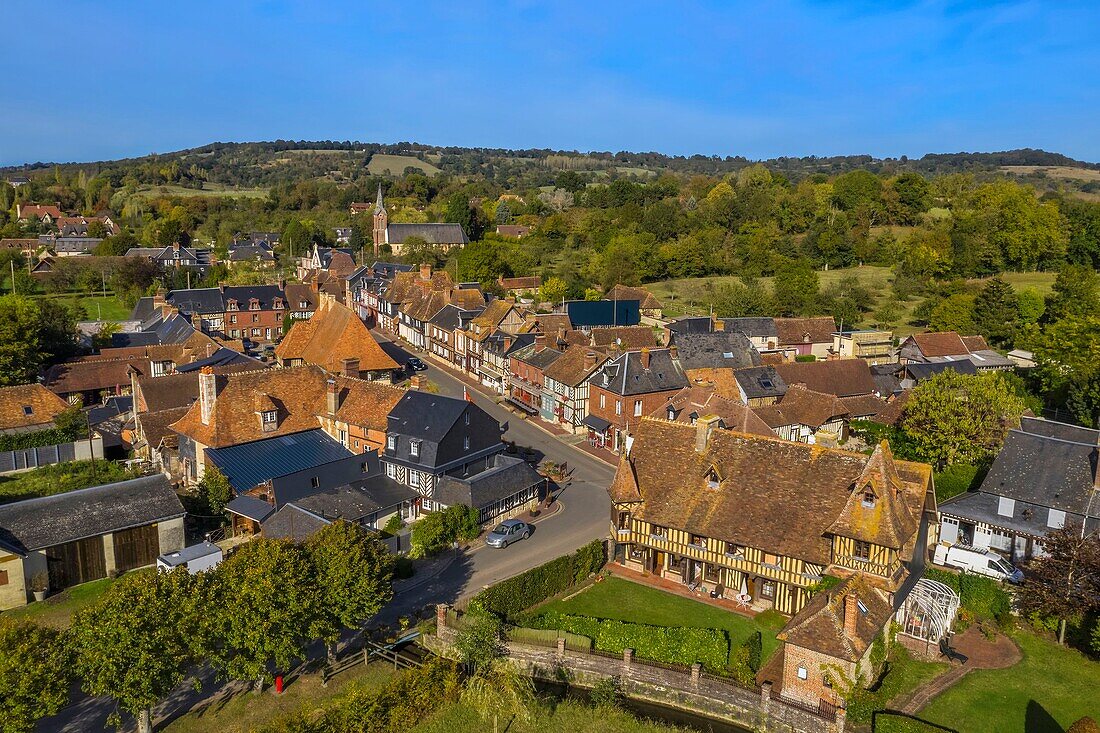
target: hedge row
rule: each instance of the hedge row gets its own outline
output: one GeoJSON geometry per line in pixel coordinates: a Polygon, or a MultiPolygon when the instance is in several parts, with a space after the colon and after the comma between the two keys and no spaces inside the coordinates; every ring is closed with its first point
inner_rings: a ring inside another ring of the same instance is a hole
{"type": "Polygon", "coordinates": [[[596,540],[584,546],[572,554],[563,556],[481,591],[471,601],[471,608],[480,608],[493,613],[507,620],[512,620],[522,611],[572,587],[602,567],[605,561],[603,540],[596,540]]]}
{"type": "Polygon", "coordinates": [[[67,444],[87,437],[86,431],[73,428],[51,428],[38,431],[0,435],[0,451],[28,450],[33,448],[67,444]]]}
{"type": "Polygon", "coordinates": [[[729,663],[730,643],[725,631],[721,630],[683,627],[663,627],[582,616],[576,616],[549,612],[536,619],[536,624],[545,628],[559,629],[592,638],[597,650],[619,653],[628,648],[634,649],[635,658],[688,666],[698,662],[710,670],[719,671],[727,669],[729,663]]]}
{"type": "Polygon", "coordinates": [[[925,568],[924,577],[941,582],[956,591],[960,597],[961,608],[980,618],[1001,618],[1010,612],[1010,596],[998,580],[970,573],[955,573],[933,568],[925,568]]]}

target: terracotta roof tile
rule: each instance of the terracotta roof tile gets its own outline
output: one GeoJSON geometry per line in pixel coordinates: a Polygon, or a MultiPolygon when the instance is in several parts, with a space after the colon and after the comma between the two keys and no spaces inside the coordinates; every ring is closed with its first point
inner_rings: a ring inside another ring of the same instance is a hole
{"type": "Polygon", "coordinates": [[[50,424],[61,413],[68,409],[69,405],[55,394],[39,384],[27,384],[0,388],[0,432],[17,431],[50,424]]]}
{"type": "Polygon", "coordinates": [[[933,357],[963,355],[968,354],[969,350],[961,336],[955,331],[934,332],[914,334],[910,337],[925,357],[933,357]]]}
{"type": "Polygon", "coordinates": [[[968,350],[970,352],[985,350],[989,350],[989,346],[983,336],[977,335],[971,336],[960,336],[961,340],[968,350]]]}
{"type": "Polygon", "coordinates": [[[657,310],[662,308],[662,304],[654,295],[644,288],[638,287],[633,287],[617,284],[610,289],[604,296],[604,300],[638,300],[640,304],[640,308],[644,310],[657,310]]]}
{"type": "Polygon", "coordinates": [[[790,644],[820,652],[839,659],[858,661],[881,632],[895,610],[885,593],[858,578],[849,578],[834,587],[816,594],[802,610],[792,618],[777,637],[790,644]],[[854,634],[850,637],[845,629],[845,598],[850,595],[854,596],[856,620],[854,634]],[[857,607],[862,603],[866,613],[857,607]]]}
{"type": "MultiPolygon", "coordinates": [[[[831,542],[826,533],[841,514],[857,481],[864,475],[869,458],[863,454],[723,430],[713,430],[703,452],[696,451],[697,427],[646,417],[638,424],[629,456],[644,504],[635,513],[640,519],[826,566],[831,561],[831,542]],[[724,478],[718,489],[709,489],[705,476],[712,467],[724,478]]],[[[915,513],[920,513],[931,477],[927,466],[897,462],[902,481],[916,485],[902,494],[915,513]]]]}
{"type": "MultiPolygon", "coordinates": [[[[317,428],[326,408],[327,381],[331,377],[317,365],[282,369],[246,372],[216,376],[217,396],[210,424],[202,424],[200,403],[194,403],[184,416],[171,427],[207,447],[222,447],[317,428]],[[264,394],[276,407],[278,421],[274,431],[263,433],[256,410],[255,397],[264,394]]],[[[353,424],[381,431],[386,430],[386,416],[405,391],[387,385],[344,377],[333,377],[341,394],[341,405],[335,417],[353,424]]]]}
{"type": "Polygon", "coordinates": [[[808,343],[833,343],[833,334],[836,330],[835,320],[830,316],[820,316],[822,317],[798,318],[775,318],[774,321],[780,345],[790,345],[808,343]]]}
{"type": "Polygon", "coordinates": [[[580,385],[606,360],[607,356],[584,346],[575,345],[566,347],[561,356],[545,369],[544,377],[549,378],[572,387],[580,385]],[[591,355],[591,365],[587,367],[585,363],[587,355],[591,355]]]}
{"type": "Polygon", "coordinates": [[[755,413],[766,423],[773,428],[791,425],[804,425],[816,429],[838,417],[847,417],[849,413],[843,402],[833,395],[812,391],[800,385],[794,385],[789,388],[778,403],[754,408],[755,413]]]}
{"type": "Polygon", "coordinates": [[[301,359],[308,364],[315,364],[331,372],[342,373],[344,359],[353,358],[358,359],[360,373],[398,369],[398,365],[381,347],[364,323],[352,310],[325,297],[309,321],[302,321],[295,324],[276,348],[275,353],[281,363],[294,359],[301,359]]]}
{"type": "Polygon", "coordinates": [[[687,387],[669,398],[667,402],[651,414],[653,418],[669,419],[669,409],[673,410],[673,422],[691,424],[697,419],[711,414],[722,419],[722,428],[744,433],[773,437],[773,433],[769,426],[756,415],[753,410],[736,400],[728,399],[717,394],[713,385],[687,387]]]}
{"type": "Polygon", "coordinates": [[[871,394],[875,392],[876,386],[869,367],[863,359],[840,359],[836,360],[809,362],[791,362],[775,365],[776,370],[788,386],[802,384],[814,391],[830,394],[840,397],[871,394]]]}
{"type": "Polygon", "coordinates": [[[741,394],[733,369],[727,368],[701,368],[686,370],[686,374],[692,385],[709,385],[718,396],[737,402],[741,402],[741,394]]]}

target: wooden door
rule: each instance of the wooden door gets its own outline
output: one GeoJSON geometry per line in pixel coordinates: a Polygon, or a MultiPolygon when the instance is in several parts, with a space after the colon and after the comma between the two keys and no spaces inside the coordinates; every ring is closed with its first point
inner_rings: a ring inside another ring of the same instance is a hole
{"type": "Polygon", "coordinates": [[[107,577],[103,541],[102,537],[93,537],[48,548],[46,552],[50,586],[52,591],[107,577]]]}
{"type": "Polygon", "coordinates": [[[159,553],[159,537],[157,525],[146,525],[121,531],[114,534],[114,556],[116,569],[120,572],[124,572],[137,568],[154,564],[159,553]]]}
{"type": "Polygon", "coordinates": [[[662,573],[665,568],[666,560],[666,553],[662,551],[654,551],[654,566],[653,571],[659,574],[662,573]]]}

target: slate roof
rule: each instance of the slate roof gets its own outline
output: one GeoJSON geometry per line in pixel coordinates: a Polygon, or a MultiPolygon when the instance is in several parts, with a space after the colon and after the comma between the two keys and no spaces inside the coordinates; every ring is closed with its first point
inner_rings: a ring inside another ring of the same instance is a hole
{"type": "Polygon", "coordinates": [[[775,319],[768,317],[745,317],[741,318],[735,318],[723,319],[723,326],[726,331],[737,331],[750,337],[763,338],[778,338],[778,332],[775,319]]]}
{"type": "MultiPolygon", "coordinates": [[[[709,333],[713,331],[714,321],[708,316],[700,317],[686,316],[670,322],[666,327],[672,334],[695,333],[709,333]]],[[[673,343],[675,338],[674,334],[673,343]]]]}
{"type": "Polygon", "coordinates": [[[326,489],[290,503],[330,522],[339,519],[353,522],[362,519],[382,510],[394,507],[405,501],[412,501],[420,496],[416,491],[393,480],[384,475],[378,475],[348,485],[326,489]]]}
{"type": "Polygon", "coordinates": [[[0,507],[0,542],[22,554],[65,543],[184,516],[185,510],[163,474],[149,476],[6,504],[0,507]]]}
{"type": "Polygon", "coordinates": [[[454,305],[448,304],[433,317],[430,322],[435,326],[446,331],[451,332],[460,329],[477,315],[478,310],[464,310],[454,305]]]}
{"type": "Polygon", "coordinates": [[[467,476],[444,475],[439,479],[436,489],[436,499],[449,507],[460,504],[479,508],[483,508],[525,490],[538,483],[545,483],[546,479],[537,473],[527,462],[520,458],[498,454],[491,458],[492,465],[475,474],[467,476]]]}
{"type": "MultiPolygon", "coordinates": [[[[204,314],[224,313],[226,309],[225,302],[221,288],[199,288],[170,291],[165,298],[166,302],[178,308],[182,312],[204,314]]],[[[136,306],[134,316],[139,318],[136,306]]]]}
{"type": "Polygon", "coordinates": [[[387,225],[386,242],[399,244],[404,242],[410,237],[419,237],[431,244],[458,244],[463,245],[468,244],[469,240],[460,224],[454,223],[391,223],[387,225]]]}
{"type": "Polygon", "coordinates": [[[780,345],[791,345],[809,343],[826,343],[831,344],[833,340],[833,334],[836,330],[836,324],[832,316],[820,316],[822,317],[799,318],[775,318],[774,322],[780,345]]]}
{"type": "Polygon", "coordinates": [[[176,371],[184,374],[198,371],[205,367],[211,367],[222,373],[227,373],[231,371],[240,371],[268,368],[265,363],[233,349],[223,346],[207,357],[183,364],[177,365],[176,371]]]}
{"type": "Polygon", "coordinates": [[[609,391],[624,396],[676,390],[689,386],[689,380],[677,361],[672,359],[668,349],[649,350],[650,365],[648,369],[642,368],[643,352],[627,352],[606,362],[593,378],[591,382],[609,391]]]}
{"type": "Polygon", "coordinates": [[[274,261],[275,256],[270,247],[257,243],[248,243],[239,245],[230,249],[228,258],[230,262],[253,261],[274,261]]]}
{"type": "Polygon", "coordinates": [[[954,371],[966,375],[974,375],[978,373],[977,368],[971,360],[965,360],[921,363],[917,362],[904,365],[904,372],[917,382],[923,381],[943,372],[948,371],[954,371]]]}
{"type": "Polygon", "coordinates": [[[404,394],[400,400],[389,412],[387,423],[387,440],[396,436],[396,447],[391,450],[387,442],[383,458],[427,469],[444,469],[452,463],[503,450],[499,423],[487,413],[472,402],[418,391],[410,390],[404,394]],[[413,457],[411,451],[411,440],[420,440],[418,457],[413,457]],[[469,425],[459,424],[468,410],[471,418],[469,425]],[[469,437],[471,447],[464,449],[460,437],[469,437]]]}
{"type": "Polygon", "coordinates": [[[343,360],[349,358],[358,359],[360,372],[395,370],[399,366],[381,347],[362,320],[350,309],[325,297],[308,321],[298,321],[286,334],[274,351],[281,363],[293,359],[301,359],[306,363],[320,366],[331,372],[342,373],[343,360]]]}
{"type": "MultiPolygon", "coordinates": [[[[980,487],[982,492],[1083,515],[1088,507],[1090,495],[1098,485],[1098,447],[1100,431],[1036,418],[1022,417],[1020,428],[1009,431],[1002,447],[980,487]]],[[[1100,517],[1100,495],[1094,495],[1089,516],[1100,517]]]]}
{"type": "Polygon", "coordinates": [[[775,366],[777,372],[789,386],[801,383],[812,390],[842,397],[875,393],[875,384],[867,363],[861,359],[841,359],[827,361],[782,363],[775,366]]]}
{"type": "Polygon", "coordinates": [[[748,399],[755,399],[782,396],[787,390],[787,384],[774,366],[768,365],[735,370],[732,374],[748,399]]]}
{"type": "Polygon", "coordinates": [[[52,423],[57,416],[69,408],[68,403],[40,384],[27,384],[0,388],[0,432],[13,431],[20,431],[52,423]]]}
{"type": "Polygon", "coordinates": [[[880,634],[894,612],[894,608],[884,592],[857,578],[849,578],[834,587],[814,595],[803,609],[793,617],[779,634],[778,638],[790,644],[819,652],[835,658],[854,662],[859,661],[875,639],[880,634]],[[851,593],[867,609],[866,613],[859,609],[857,603],[855,634],[849,637],[845,630],[845,599],[851,593]]]}
{"type": "Polygon", "coordinates": [[[274,507],[267,502],[252,496],[237,496],[230,501],[226,506],[226,510],[253,520],[258,522],[262,522],[274,512],[274,507]]]}
{"type": "Polygon", "coordinates": [[[745,335],[737,331],[717,331],[711,333],[701,334],[689,333],[676,335],[675,342],[680,363],[684,369],[689,370],[701,368],[726,368],[737,369],[761,365],[760,355],[745,335]]]}
{"type": "Polygon", "coordinates": [[[530,345],[513,352],[510,357],[513,360],[522,362],[536,368],[544,371],[561,358],[563,352],[551,347],[544,346],[540,349],[536,343],[531,343],[530,345]]]}
{"type": "Polygon", "coordinates": [[[238,493],[243,493],[269,479],[308,469],[315,468],[346,458],[353,454],[321,429],[317,429],[220,448],[207,448],[205,457],[221,470],[238,493]]]}
{"type": "Polygon", "coordinates": [[[184,342],[197,332],[188,319],[178,313],[174,313],[162,318],[157,316],[142,323],[142,330],[135,332],[122,332],[113,334],[111,338],[111,347],[121,347],[179,343],[184,342]]]}
{"type": "MultiPolygon", "coordinates": [[[[831,559],[831,543],[826,533],[845,508],[853,488],[864,473],[870,457],[859,453],[722,430],[712,430],[705,451],[696,451],[697,426],[643,417],[636,429],[629,459],[643,503],[633,511],[639,519],[827,566],[831,559]],[[709,489],[706,476],[713,467],[722,478],[718,489],[709,489]]],[[[930,466],[894,461],[905,488],[902,498],[919,516],[931,478],[930,466]]]]}

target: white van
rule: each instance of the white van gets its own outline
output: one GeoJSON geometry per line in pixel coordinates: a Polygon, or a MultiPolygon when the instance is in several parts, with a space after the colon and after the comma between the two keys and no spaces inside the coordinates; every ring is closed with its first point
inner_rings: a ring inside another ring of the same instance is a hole
{"type": "Polygon", "coordinates": [[[991,550],[974,548],[967,545],[939,543],[936,548],[934,558],[936,564],[960,569],[977,574],[1016,584],[1023,580],[1023,572],[1013,566],[1010,562],[991,550]]]}

